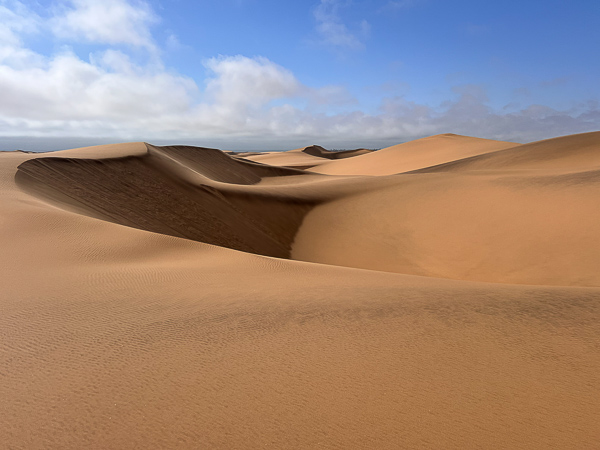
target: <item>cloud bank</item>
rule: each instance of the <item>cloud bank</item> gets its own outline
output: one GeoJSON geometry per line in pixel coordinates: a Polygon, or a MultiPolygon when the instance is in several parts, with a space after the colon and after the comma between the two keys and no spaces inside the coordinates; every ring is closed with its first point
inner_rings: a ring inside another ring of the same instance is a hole
{"type": "MultiPolygon", "coordinates": [[[[198,80],[164,67],[160,57],[160,49],[152,35],[152,26],[160,19],[146,2],[121,0],[74,0],[57,4],[49,17],[41,17],[20,1],[0,0],[0,137],[14,145],[15,137],[104,139],[185,142],[231,148],[274,149],[318,143],[335,147],[380,147],[428,135],[448,132],[523,142],[600,128],[600,105],[591,102],[560,111],[538,104],[498,111],[488,105],[485,93],[479,86],[457,86],[451,100],[439,105],[418,104],[401,97],[382,97],[379,111],[369,114],[363,111],[356,99],[341,86],[306,86],[289,70],[264,57],[218,56],[206,60],[207,78],[198,80]],[[39,53],[26,44],[28,36],[47,36],[60,45],[60,50],[50,55],[39,53]],[[68,44],[83,41],[94,44],[94,51],[84,57],[77,54],[68,44]],[[143,62],[136,55],[140,50],[147,55],[143,62]]],[[[323,0],[315,12],[321,31],[333,44],[357,48],[359,44],[338,21],[335,0],[323,0]]]]}

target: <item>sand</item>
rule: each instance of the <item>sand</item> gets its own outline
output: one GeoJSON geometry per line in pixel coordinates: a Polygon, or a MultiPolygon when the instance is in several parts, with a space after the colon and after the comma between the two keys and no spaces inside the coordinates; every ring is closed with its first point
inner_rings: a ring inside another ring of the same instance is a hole
{"type": "Polygon", "coordinates": [[[157,147],[141,143],[86,148],[48,154],[0,153],[0,224],[2,289],[0,299],[0,438],[1,448],[528,448],[596,449],[600,438],[600,239],[599,190],[600,133],[588,133],[522,145],[443,135],[380,150],[333,158],[298,151],[244,156],[191,147],[157,147]],[[317,158],[311,169],[298,170],[309,158],[317,158]]]}
{"type": "Polygon", "coordinates": [[[388,175],[410,171],[475,156],[510,148],[518,149],[519,144],[508,142],[490,140],[452,134],[444,134],[429,137],[393,146],[343,161],[334,161],[323,164],[311,169],[314,172],[333,175],[388,175]]]}

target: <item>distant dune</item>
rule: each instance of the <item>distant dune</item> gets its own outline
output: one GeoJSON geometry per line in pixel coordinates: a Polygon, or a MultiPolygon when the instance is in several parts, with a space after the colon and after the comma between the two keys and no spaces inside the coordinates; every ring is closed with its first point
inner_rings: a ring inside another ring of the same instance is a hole
{"type": "Polygon", "coordinates": [[[298,149],[285,152],[267,152],[257,155],[252,155],[245,157],[245,159],[266,164],[273,166],[280,166],[298,168],[302,169],[311,168],[329,161],[329,159],[313,155],[303,152],[304,149],[298,149]]]}
{"type": "Polygon", "coordinates": [[[327,150],[322,147],[315,145],[303,148],[302,152],[307,154],[323,158],[334,160],[340,159],[344,159],[365,154],[371,153],[371,150],[365,149],[346,150],[338,151],[331,151],[327,150]]]}
{"type": "Polygon", "coordinates": [[[600,153],[599,149],[600,132],[592,132],[577,135],[567,136],[535,142],[498,151],[476,155],[469,158],[458,158],[445,164],[434,165],[422,171],[442,171],[486,170],[515,169],[555,169],[561,172],[566,172],[570,170],[578,171],[600,167],[600,153]]]}
{"type": "Polygon", "coordinates": [[[337,161],[321,165],[311,171],[315,172],[333,175],[389,175],[418,169],[504,149],[519,147],[516,143],[489,140],[451,134],[444,134],[425,138],[389,147],[345,161],[337,161]]]}
{"type": "Polygon", "coordinates": [[[2,289],[0,299],[0,441],[5,448],[528,448],[596,449],[600,433],[600,207],[600,131],[519,145],[446,133],[378,150],[330,151],[315,145],[286,152],[236,153],[207,148],[136,143],[91,147],[46,154],[0,153],[0,224],[2,289]]]}
{"type": "MultiPolygon", "coordinates": [[[[600,132],[543,141],[493,152],[421,170],[416,174],[398,175],[376,190],[342,198],[319,207],[309,214],[296,238],[292,255],[296,259],[395,272],[469,280],[531,284],[600,286],[600,208],[596,206],[600,193],[600,132]],[[335,227],[325,225],[336,222],[335,227]]],[[[405,155],[404,147],[387,148],[378,158],[386,160],[384,173],[405,155]]],[[[472,138],[464,138],[469,152],[476,152],[472,138]]],[[[458,155],[460,137],[452,136],[452,145],[458,155]]],[[[378,156],[378,152],[353,159],[358,164],[358,159],[378,156]]],[[[488,142],[483,142],[483,148],[489,150],[488,142]]],[[[430,138],[430,142],[441,142],[435,138],[430,138]]]]}

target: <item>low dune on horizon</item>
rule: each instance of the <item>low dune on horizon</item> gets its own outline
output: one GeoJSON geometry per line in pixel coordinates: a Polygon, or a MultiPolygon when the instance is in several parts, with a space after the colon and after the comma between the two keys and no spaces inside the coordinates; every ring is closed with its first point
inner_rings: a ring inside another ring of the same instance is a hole
{"type": "Polygon", "coordinates": [[[317,145],[285,152],[237,153],[190,146],[155,146],[144,142],[98,146],[41,154],[0,152],[0,188],[3,289],[0,301],[0,448],[530,448],[597,449],[600,435],[600,131],[520,144],[449,134],[437,135],[378,150],[329,151],[317,145]]]}

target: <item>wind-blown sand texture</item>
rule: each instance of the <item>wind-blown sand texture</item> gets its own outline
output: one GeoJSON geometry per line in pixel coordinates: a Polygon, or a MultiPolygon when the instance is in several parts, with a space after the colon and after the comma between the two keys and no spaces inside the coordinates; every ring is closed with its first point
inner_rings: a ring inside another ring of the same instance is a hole
{"type": "Polygon", "coordinates": [[[359,150],[337,155],[315,146],[283,153],[239,154],[185,146],[160,147],[139,143],[84,148],[48,154],[0,153],[0,224],[2,288],[0,302],[0,448],[412,448],[524,448],[598,449],[600,432],[600,132],[562,137],[523,145],[451,135],[435,136],[376,151],[359,150]]]}

